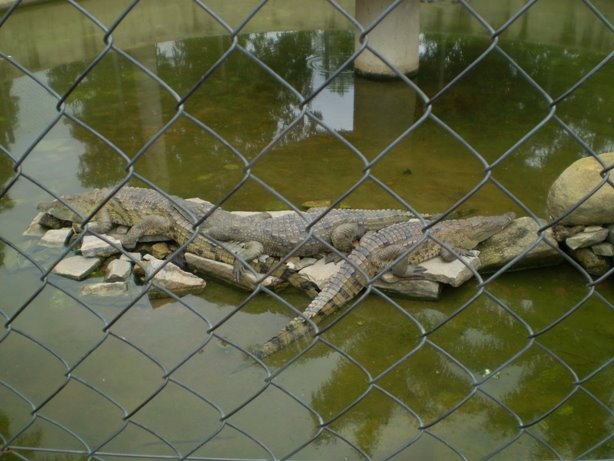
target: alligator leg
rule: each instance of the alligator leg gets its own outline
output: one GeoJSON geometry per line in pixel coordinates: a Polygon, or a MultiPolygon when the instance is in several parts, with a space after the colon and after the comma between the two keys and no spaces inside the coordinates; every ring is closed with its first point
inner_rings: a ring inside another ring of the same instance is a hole
{"type": "Polygon", "coordinates": [[[246,268],[246,267],[243,261],[247,263],[257,258],[263,254],[264,250],[263,246],[260,242],[256,241],[251,241],[245,243],[242,249],[236,252],[236,256],[240,257],[241,259],[236,257],[233,266],[233,275],[235,280],[240,281],[246,268]]]}
{"type": "MultiPolygon", "coordinates": [[[[343,223],[334,228],[331,233],[331,242],[336,249],[345,254],[349,254],[354,247],[354,244],[361,239],[366,232],[366,228],[360,224],[354,223],[343,223]]],[[[326,255],[325,259],[325,263],[338,262],[342,259],[338,254],[331,252],[326,255]]]]}
{"type": "MultiPolygon", "coordinates": [[[[373,253],[370,260],[378,267],[384,267],[406,251],[408,247],[398,244],[387,246],[373,253]]],[[[415,277],[420,275],[426,271],[425,268],[411,264],[409,264],[407,256],[393,265],[391,269],[391,272],[398,277],[404,278],[415,277]]]]}
{"type": "MultiPolygon", "coordinates": [[[[101,233],[105,233],[111,230],[113,226],[112,220],[108,212],[103,208],[96,214],[94,219],[86,224],[85,227],[86,228],[94,232],[101,233]]],[[[84,227],[84,226],[77,223],[73,223],[73,230],[76,232],[82,232],[84,227]]]]}
{"type": "Polygon", "coordinates": [[[167,218],[157,215],[151,215],[144,218],[140,221],[132,226],[126,235],[121,240],[122,246],[127,249],[134,249],[139,239],[145,235],[168,235],[171,228],[172,224],[167,218]]]}
{"type": "Polygon", "coordinates": [[[443,247],[441,249],[440,256],[443,260],[447,262],[451,262],[457,259],[457,255],[466,257],[472,255],[472,250],[468,250],[460,248],[452,248],[454,253],[443,247]]]}

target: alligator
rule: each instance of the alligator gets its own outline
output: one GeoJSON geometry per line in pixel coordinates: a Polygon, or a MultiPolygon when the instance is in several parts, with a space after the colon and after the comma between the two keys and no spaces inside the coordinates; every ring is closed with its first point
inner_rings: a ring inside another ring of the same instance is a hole
{"type": "MultiPolygon", "coordinates": [[[[352,244],[368,230],[376,230],[397,222],[407,221],[413,214],[403,210],[371,210],[333,209],[323,216],[321,211],[288,214],[273,218],[266,212],[245,218],[217,207],[207,218],[201,227],[203,233],[220,242],[241,241],[241,247],[232,246],[232,252],[215,244],[199,233],[188,245],[186,250],[201,256],[234,265],[234,277],[239,280],[244,266],[242,261],[251,261],[263,254],[281,258],[292,252],[298,256],[309,256],[328,251],[327,242],[346,253],[352,250],[352,244]],[[313,234],[318,238],[310,238],[305,226],[314,221],[313,234]]],[[[115,224],[131,226],[127,234],[120,239],[126,249],[133,249],[140,238],[149,235],[165,235],[182,244],[188,241],[195,232],[190,212],[198,218],[211,211],[214,205],[205,201],[188,201],[175,197],[170,201],[161,194],[151,189],[131,187],[123,187],[116,192],[95,215],[95,221],[87,223],[91,231],[105,233],[115,224]]],[[[112,193],[112,189],[96,189],[91,191],[64,197],[63,200],[81,214],[87,216],[112,193]]],[[[61,202],[57,201],[42,205],[38,208],[57,218],[78,223],[83,219],[61,202]]]]}
{"type": "MultiPolygon", "coordinates": [[[[113,194],[110,188],[96,189],[72,195],[61,196],[61,199],[39,204],[38,209],[60,220],[75,223],[78,230],[82,230],[78,225],[104,202],[102,206],[84,227],[96,233],[106,233],[115,225],[130,226],[129,232],[119,237],[123,247],[129,250],[135,248],[137,242],[147,236],[164,236],[174,240],[181,245],[187,242],[186,250],[200,256],[234,265],[237,248],[229,244],[227,248],[215,244],[200,233],[195,233],[194,220],[190,214],[197,219],[208,209],[200,204],[173,197],[173,202],[153,189],[124,186],[113,194]]],[[[247,247],[240,251],[254,252],[259,250],[247,247]]],[[[263,215],[256,218],[269,218],[263,215]]]]}
{"type": "MultiPolygon", "coordinates": [[[[365,232],[378,230],[395,223],[405,222],[416,216],[407,210],[384,209],[380,210],[348,209],[332,209],[328,211],[321,209],[299,213],[295,212],[268,219],[247,220],[241,219],[234,214],[218,208],[204,223],[203,232],[219,241],[239,241],[247,245],[253,252],[244,254],[244,260],[255,259],[263,253],[274,257],[284,257],[290,254],[298,256],[313,256],[330,251],[331,246],[343,253],[348,253],[353,249],[353,245],[365,232]],[[312,237],[306,228],[311,225],[312,237]]],[[[237,276],[241,268],[235,266],[237,276]]]]}
{"type": "Polygon", "coordinates": [[[441,221],[431,226],[427,234],[423,233],[423,225],[418,221],[410,221],[391,225],[378,231],[365,233],[357,246],[347,257],[336,274],[332,277],[324,288],[301,315],[294,318],[281,330],[267,342],[252,350],[255,357],[262,359],[281,350],[301,338],[311,333],[314,327],[354,298],[370,281],[377,273],[390,269],[397,277],[418,277],[423,269],[415,265],[439,255],[446,261],[452,261],[459,255],[464,255],[483,241],[502,230],[514,220],[515,214],[511,212],[498,216],[479,216],[456,220],[441,221]],[[436,242],[435,239],[444,243],[445,247],[436,242]],[[395,261],[409,251],[407,256],[395,261]],[[395,263],[389,268],[391,262],[395,263]]]}

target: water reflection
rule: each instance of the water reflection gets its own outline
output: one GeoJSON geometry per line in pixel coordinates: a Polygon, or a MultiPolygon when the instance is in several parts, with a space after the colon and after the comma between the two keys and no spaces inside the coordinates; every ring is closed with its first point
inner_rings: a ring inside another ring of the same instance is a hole
{"type": "MultiPolygon", "coordinates": [[[[187,102],[185,110],[212,131],[182,115],[136,162],[136,171],[172,193],[218,200],[243,177],[243,164],[216,134],[247,158],[253,158],[284,133],[252,171],[296,203],[315,198],[337,198],[362,175],[363,162],[335,137],[343,137],[370,160],[397,140],[423,112],[422,102],[406,84],[359,80],[346,68],[306,106],[312,116],[302,117],[301,99],[238,49],[222,65],[215,64],[232,44],[226,35],[199,36],[191,26],[186,34],[166,32],[126,50],[181,94],[186,94],[208,70],[212,73],[187,102]]],[[[466,404],[461,402],[474,390],[469,374],[430,345],[378,380],[362,402],[334,421],[330,427],[375,458],[383,457],[417,437],[406,459],[433,459],[457,455],[420,427],[408,406],[427,424],[458,407],[457,412],[430,431],[474,458],[482,458],[517,435],[519,422],[486,394],[496,397],[530,422],[546,413],[569,392],[573,380],[566,367],[551,355],[537,348],[490,378],[466,404]]],[[[548,102],[505,60],[495,52],[434,103],[433,112],[469,141],[488,161],[494,161],[548,113],[548,102]]],[[[67,100],[67,109],[132,158],[176,113],[176,99],[123,57],[111,52],[67,100]]],[[[446,209],[482,178],[482,167],[454,138],[430,121],[395,145],[373,173],[418,208],[428,211],[446,209]]],[[[542,27],[550,37],[544,40],[526,16],[502,35],[501,45],[553,98],[560,95],[604,58],[611,40],[597,29],[573,29],[582,21],[566,16],[562,30],[542,27]],[[594,48],[578,50],[578,43],[594,48]]],[[[301,97],[308,97],[341,66],[353,50],[353,34],[348,29],[270,32],[263,27],[240,36],[237,43],[285,80],[301,97]]],[[[23,167],[58,190],[114,185],[126,176],[126,161],[106,141],[65,118],[37,147],[23,167]]],[[[464,364],[475,377],[484,377],[524,346],[528,335],[511,315],[485,298],[429,338],[464,364]]],[[[377,376],[421,341],[417,327],[391,305],[372,296],[324,335],[377,376]]],[[[422,67],[416,82],[430,97],[435,95],[489,47],[483,28],[460,8],[443,9],[433,4],[421,43],[422,67]]],[[[494,175],[536,212],[542,214],[546,191],[553,178],[584,149],[554,122],[546,125],[494,171],[494,175]]],[[[353,362],[322,345],[278,378],[328,421],[344,410],[370,387],[368,376],[353,362]]],[[[575,273],[558,268],[520,275],[506,274],[488,288],[537,330],[549,324],[587,291],[575,273]]],[[[155,310],[138,305],[113,330],[135,342],[171,368],[199,346],[207,328],[176,302],[155,310]],[[168,332],[194,330],[168,349],[168,332]]],[[[221,341],[214,341],[173,375],[230,411],[254,393],[265,377],[260,369],[250,368],[237,378],[234,370],[245,363],[244,356],[221,341]]],[[[613,118],[608,102],[612,100],[612,67],[610,63],[557,107],[557,115],[596,151],[614,150],[613,118]]],[[[611,331],[600,322],[612,313],[602,305],[539,339],[583,378],[611,357],[611,331]]],[[[571,458],[608,434],[609,415],[582,392],[530,429],[571,458]],[[574,431],[571,443],[564,436],[574,431]]],[[[28,78],[0,67],[0,144],[17,158],[53,115],[26,89],[28,78]]],[[[280,401],[269,391],[259,400],[257,409],[235,415],[239,422],[280,444],[280,454],[298,446],[278,434],[305,439],[318,430],[318,420],[293,401],[293,409],[261,417],[280,401]]],[[[137,358],[130,361],[120,347],[109,344],[98,352],[124,372],[103,384],[98,361],[81,366],[78,371],[104,390],[137,405],[143,390],[158,385],[159,376],[137,358]]],[[[68,303],[43,292],[20,318],[23,328],[46,343],[63,340],[48,324],[73,326],[68,346],[76,350],[75,331],[91,340],[99,329],[66,308],[68,303]]],[[[272,308],[269,298],[257,297],[219,329],[222,336],[247,347],[274,333],[287,318],[272,308]]],[[[84,68],[91,56],[79,50],[51,58],[37,50],[31,63],[51,88],[64,89],[84,68]]],[[[441,323],[475,292],[475,285],[449,294],[437,305],[396,300],[428,329],[441,323]]],[[[210,283],[205,299],[189,300],[212,324],[234,311],[246,295],[210,283]],[[208,303],[218,290],[222,302],[208,303]]],[[[5,193],[0,202],[0,216],[17,237],[31,217],[34,199],[26,188],[10,190],[24,206],[17,209],[5,193]]],[[[6,304],[16,309],[40,274],[1,267],[0,276],[13,289],[6,304]]],[[[229,205],[236,208],[267,209],[281,206],[266,192],[248,183],[229,205]]],[[[380,189],[365,184],[348,199],[354,206],[395,206],[380,189]]],[[[488,189],[467,205],[479,212],[499,212],[512,206],[507,198],[488,189]]],[[[334,444],[336,452],[351,459],[359,456],[349,445],[326,431],[310,447],[319,457],[334,444]]],[[[529,439],[501,459],[557,457],[529,439]]],[[[603,402],[611,401],[609,376],[606,371],[585,384],[603,402]]],[[[475,2],[482,14],[492,14],[500,24],[517,10],[518,2],[508,1],[494,13],[487,2],[475,2]]],[[[118,452],[150,441],[143,434],[133,438],[128,434],[110,444],[118,452]]],[[[13,176],[11,159],[1,154],[0,180],[4,186],[13,176]]],[[[263,450],[238,432],[229,440],[243,439],[245,458],[263,450]]],[[[169,426],[164,408],[150,418],[153,425],[169,426]]],[[[5,350],[32,359],[32,352],[5,344],[5,350]]],[[[118,305],[100,303],[108,319],[114,318],[118,305]]],[[[228,444],[221,441],[213,456],[228,456],[228,444]]],[[[169,436],[181,441],[183,428],[177,425],[169,436]]],[[[1,433],[11,430],[0,416],[1,433]]],[[[39,445],[39,433],[25,444],[39,445]]],[[[296,296],[291,300],[298,306],[307,301],[296,296]]],[[[167,399],[169,409],[181,397],[167,399]]],[[[610,299],[612,290],[599,287],[610,299]]],[[[214,426],[219,414],[207,419],[214,426]]],[[[185,413],[193,408],[186,398],[185,413]]]]}

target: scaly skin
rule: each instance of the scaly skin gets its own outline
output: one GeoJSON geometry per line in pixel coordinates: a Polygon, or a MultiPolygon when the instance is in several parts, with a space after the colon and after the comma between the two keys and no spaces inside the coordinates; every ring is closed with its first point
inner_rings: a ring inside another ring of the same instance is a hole
{"type": "MultiPolygon", "coordinates": [[[[173,197],[180,206],[176,205],[154,190],[134,187],[123,187],[113,195],[88,223],[88,227],[95,232],[105,233],[114,225],[130,226],[130,230],[122,239],[122,245],[128,249],[134,248],[139,239],[144,236],[157,235],[167,236],[183,246],[195,233],[193,223],[185,210],[189,210],[197,217],[203,215],[206,207],[173,197]]],[[[77,215],[57,200],[39,205],[39,209],[61,220],[79,223],[110,195],[112,189],[96,189],[91,191],[62,197],[62,199],[82,216],[77,215]]],[[[235,263],[235,257],[230,251],[212,243],[199,233],[193,241],[188,244],[185,250],[206,258],[231,264],[235,263]]]]}
{"type": "Polygon", "coordinates": [[[330,250],[329,244],[343,252],[350,252],[354,241],[359,239],[366,231],[378,230],[395,223],[404,222],[413,217],[413,213],[403,210],[371,210],[349,209],[333,209],[320,218],[322,210],[299,213],[292,213],[275,218],[251,220],[240,220],[231,213],[219,209],[204,223],[203,231],[217,240],[224,241],[258,242],[262,245],[263,253],[276,257],[283,257],[292,252],[295,256],[313,256],[330,250]],[[307,226],[316,220],[311,229],[318,239],[308,237],[307,226]]]}
{"type": "MultiPolygon", "coordinates": [[[[406,259],[394,265],[393,272],[399,276],[410,276],[417,273],[414,265],[440,255],[446,259],[453,259],[448,251],[431,239],[421,242],[425,238],[420,222],[410,222],[394,224],[376,232],[367,233],[325,287],[300,316],[295,317],[274,337],[253,351],[255,356],[264,358],[283,349],[298,339],[312,332],[311,322],[318,324],[356,296],[368,283],[371,278],[411,247],[418,244],[406,259]]],[[[430,235],[442,241],[456,252],[462,254],[474,248],[480,243],[503,229],[513,221],[515,214],[507,213],[503,215],[489,217],[479,216],[466,219],[443,221],[430,228],[430,235]]]]}

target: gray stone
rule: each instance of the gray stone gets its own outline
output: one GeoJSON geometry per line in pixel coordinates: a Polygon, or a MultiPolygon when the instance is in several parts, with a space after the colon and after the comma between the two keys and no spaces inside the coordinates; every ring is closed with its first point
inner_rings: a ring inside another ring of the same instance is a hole
{"type": "MultiPolygon", "coordinates": [[[[587,227],[584,232],[579,233],[573,236],[566,239],[565,242],[570,249],[575,250],[581,248],[585,248],[605,241],[608,236],[608,230],[604,228],[600,227],[596,227],[599,230],[592,231],[588,231],[589,228],[587,227]]],[[[595,228],[595,225],[590,227],[595,228]]]]}
{"type": "MultiPolygon", "coordinates": [[[[206,284],[205,280],[193,274],[184,271],[174,264],[170,262],[160,260],[147,254],[144,258],[147,262],[145,266],[147,274],[151,274],[162,266],[162,269],[154,275],[153,281],[157,285],[176,294],[182,294],[196,292],[205,288],[206,284]]],[[[150,295],[155,297],[166,296],[164,291],[155,289],[150,291],[150,295]]]]}
{"type": "Polygon", "coordinates": [[[608,258],[596,255],[590,248],[581,248],[576,250],[571,251],[572,256],[584,267],[589,274],[596,276],[600,276],[607,272],[610,268],[610,262],[608,258]]]}
{"type": "MultiPolygon", "coordinates": [[[[565,214],[588,195],[591,191],[603,181],[600,173],[604,168],[593,157],[589,156],[572,163],[554,182],[550,189],[547,200],[548,213],[551,217],[556,218],[565,214]]],[[[614,188],[606,182],[589,198],[570,214],[560,221],[564,224],[572,225],[577,224],[601,224],[614,222],[614,188]]],[[[614,164],[614,152],[599,155],[606,166],[614,164]]],[[[610,172],[610,177],[614,176],[610,172]]]]}
{"type": "MultiPolygon", "coordinates": [[[[503,266],[520,254],[540,237],[537,233],[540,226],[532,219],[528,217],[522,217],[515,220],[505,229],[480,244],[477,248],[480,252],[479,256],[481,263],[481,272],[491,272],[503,266]]],[[[513,269],[529,267],[538,267],[557,264],[564,259],[558,248],[558,244],[554,237],[551,229],[546,229],[544,233],[545,241],[540,242],[519,261],[514,265],[513,269]]]]}
{"type": "Polygon", "coordinates": [[[109,263],[106,269],[105,282],[117,282],[126,281],[131,274],[132,268],[132,263],[129,261],[121,259],[115,259],[109,263]]]}
{"type": "Polygon", "coordinates": [[[449,262],[444,261],[440,256],[424,262],[418,266],[423,267],[427,270],[421,275],[426,279],[450,285],[454,287],[458,287],[474,276],[474,271],[478,271],[481,264],[478,251],[473,251],[472,256],[462,257],[463,262],[457,259],[453,261],[449,262]]]}
{"type": "Polygon", "coordinates": [[[101,260],[97,258],[88,258],[81,256],[73,256],[64,259],[61,261],[54,267],[53,272],[64,277],[76,280],[82,280],[94,271],[101,264],[101,260]]]}
{"type": "Polygon", "coordinates": [[[441,284],[431,280],[426,280],[406,278],[396,278],[396,280],[392,283],[388,283],[384,281],[376,281],[373,286],[393,294],[401,295],[413,298],[433,301],[438,300],[441,292],[441,284]]]}
{"type": "Polygon", "coordinates": [[[141,254],[138,252],[122,252],[122,253],[119,258],[121,260],[133,262],[136,261],[138,262],[142,260],[141,254]]]}
{"type": "Polygon", "coordinates": [[[63,229],[52,230],[48,230],[41,238],[39,244],[47,246],[64,246],[66,242],[72,234],[72,228],[61,228],[63,229]]]}
{"type": "MultiPolygon", "coordinates": [[[[374,286],[390,293],[397,294],[419,299],[434,300],[438,299],[441,289],[439,283],[431,280],[408,278],[398,278],[391,274],[385,274],[382,278],[373,284],[374,286]]],[[[324,259],[320,259],[316,263],[305,268],[299,271],[299,275],[323,289],[326,284],[338,271],[341,266],[342,262],[330,263],[326,263],[324,259]]]]}
{"type": "Polygon", "coordinates": [[[41,218],[46,214],[43,212],[39,212],[33,219],[26,229],[21,235],[27,236],[40,237],[47,232],[47,228],[41,224],[41,218]]]}
{"type": "MultiPolygon", "coordinates": [[[[243,274],[241,278],[237,283],[233,276],[233,266],[222,262],[214,261],[210,259],[201,257],[191,253],[186,252],[184,257],[189,268],[197,272],[206,274],[217,279],[241,288],[243,288],[251,291],[257,287],[261,277],[257,277],[247,269],[243,274]]],[[[263,286],[272,289],[277,289],[284,285],[279,277],[267,276],[261,282],[263,286]]]]}
{"type": "Polygon", "coordinates": [[[128,291],[128,287],[126,282],[113,282],[109,283],[98,283],[88,284],[82,287],[81,292],[83,295],[98,296],[116,296],[124,294],[128,291]]]}
{"type": "Polygon", "coordinates": [[[589,233],[597,232],[602,230],[603,228],[603,226],[597,225],[591,225],[589,226],[585,226],[585,228],[583,230],[584,232],[589,233]]]}
{"type": "Polygon", "coordinates": [[[286,265],[292,270],[299,271],[314,264],[318,261],[316,258],[308,257],[303,258],[295,257],[291,257],[286,261],[286,265]]]}
{"type": "Polygon", "coordinates": [[[105,235],[104,237],[115,245],[113,245],[95,236],[90,235],[83,237],[81,248],[82,255],[86,257],[107,257],[121,252],[122,246],[119,240],[111,236],[105,235]]]}
{"type": "Polygon", "coordinates": [[[609,257],[613,257],[614,255],[614,244],[608,242],[604,242],[595,245],[591,247],[592,251],[597,255],[600,256],[609,257]]]}

